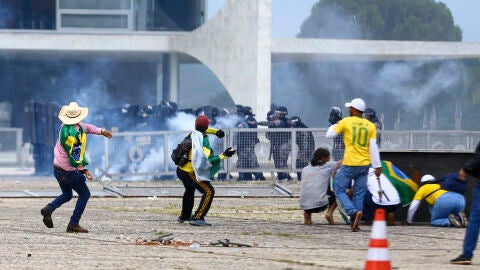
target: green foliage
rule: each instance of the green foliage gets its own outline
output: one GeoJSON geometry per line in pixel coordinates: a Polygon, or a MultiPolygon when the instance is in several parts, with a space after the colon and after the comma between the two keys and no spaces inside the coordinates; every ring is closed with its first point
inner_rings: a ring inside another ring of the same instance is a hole
{"type": "Polygon", "coordinates": [[[410,40],[433,41],[462,41],[462,30],[454,24],[453,16],[445,4],[436,2],[432,0],[321,0],[312,8],[311,15],[302,25],[299,37],[322,38],[355,38],[381,40],[410,40]]]}

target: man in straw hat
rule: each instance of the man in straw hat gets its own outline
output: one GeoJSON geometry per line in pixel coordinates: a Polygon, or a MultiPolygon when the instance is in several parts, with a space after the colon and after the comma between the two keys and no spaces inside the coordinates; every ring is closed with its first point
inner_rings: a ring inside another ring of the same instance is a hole
{"type": "Polygon", "coordinates": [[[70,105],[64,105],[60,111],[58,116],[62,123],[57,142],[54,148],[54,175],[63,193],[40,210],[43,217],[43,223],[49,228],[53,228],[53,223],[51,215],[55,210],[65,203],[72,199],[72,189],[78,194],[78,199],[66,231],[73,233],[88,233],[88,231],[80,226],[79,222],[90,196],[90,192],[86,182],[86,178],[92,179],[92,175],[84,168],[88,163],[85,157],[86,141],[86,134],[93,134],[102,135],[108,138],[113,137],[111,132],[92,125],[81,122],[88,114],[88,108],[79,106],[76,102],[70,102],[70,105]]]}

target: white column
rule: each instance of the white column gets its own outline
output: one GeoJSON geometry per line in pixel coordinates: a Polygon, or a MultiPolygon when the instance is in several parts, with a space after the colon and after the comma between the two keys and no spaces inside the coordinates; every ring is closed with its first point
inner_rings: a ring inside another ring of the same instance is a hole
{"type": "Polygon", "coordinates": [[[158,105],[162,100],[169,101],[173,101],[178,103],[179,95],[179,65],[178,54],[174,53],[169,54],[165,54],[162,58],[163,60],[157,63],[157,85],[156,100],[158,105]]]}
{"type": "Polygon", "coordinates": [[[164,92],[164,100],[169,101],[179,102],[179,65],[178,54],[174,53],[170,53],[166,58],[166,68],[168,68],[168,78],[163,78],[166,79],[166,88],[164,92]]]}
{"type": "Polygon", "coordinates": [[[156,104],[160,104],[163,98],[163,63],[164,62],[161,61],[157,62],[156,74],[157,78],[156,83],[156,104]]]}

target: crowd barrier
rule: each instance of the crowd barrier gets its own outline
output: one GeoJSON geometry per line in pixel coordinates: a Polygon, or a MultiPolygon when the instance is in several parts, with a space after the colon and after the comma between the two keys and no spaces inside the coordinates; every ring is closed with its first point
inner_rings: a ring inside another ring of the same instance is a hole
{"type": "MultiPolygon", "coordinates": [[[[210,142],[216,154],[221,153],[225,148],[230,147],[237,149],[237,154],[232,158],[223,161],[220,173],[216,176],[218,180],[242,180],[239,176],[243,173],[263,173],[265,177],[276,179],[279,173],[288,173],[294,176],[309,162],[312,150],[321,147],[332,149],[333,140],[325,137],[326,129],[311,128],[305,129],[261,129],[228,129],[224,138],[220,139],[215,136],[210,135],[210,142]],[[305,133],[310,133],[313,140],[313,146],[309,146],[305,133]],[[283,157],[281,163],[277,160],[279,156],[283,157]]],[[[104,158],[99,161],[101,173],[116,179],[141,180],[176,179],[176,168],[170,158],[170,153],[189,131],[159,131],[157,132],[135,132],[115,133],[111,140],[103,139],[103,148],[99,145],[96,149],[103,149],[103,153],[97,154],[104,158]]],[[[380,152],[430,152],[465,153],[472,152],[480,138],[480,132],[454,131],[380,131],[378,138],[380,152]]]]}
{"type": "Polygon", "coordinates": [[[22,142],[23,130],[19,128],[0,128],[0,166],[10,166],[19,167],[28,165],[26,163],[24,149],[22,142]]]}
{"type": "MultiPolygon", "coordinates": [[[[303,168],[309,161],[313,150],[319,147],[324,147],[332,150],[333,140],[325,137],[326,129],[311,128],[305,129],[276,129],[260,128],[258,129],[226,129],[226,136],[222,139],[210,134],[210,141],[215,153],[222,153],[225,148],[232,147],[237,150],[237,155],[222,162],[221,170],[216,177],[219,180],[242,180],[240,176],[245,173],[261,173],[267,178],[276,179],[279,173],[287,173],[293,176],[303,168]]],[[[176,179],[176,167],[170,158],[171,151],[190,131],[156,131],[152,132],[124,132],[114,133],[112,139],[107,139],[100,136],[89,136],[87,146],[87,158],[90,162],[89,169],[96,170],[95,174],[121,180],[163,180],[176,179]]],[[[378,138],[380,152],[413,152],[472,153],[480,139],[480,132],[466,131],[380,131],[378,138]]],[[[0,128],[0,166],[15,166],[26,167],[31,166],[31,151],[25,150],[26,145],[22,143],[22,129],[10,128],[0,128]]]]}

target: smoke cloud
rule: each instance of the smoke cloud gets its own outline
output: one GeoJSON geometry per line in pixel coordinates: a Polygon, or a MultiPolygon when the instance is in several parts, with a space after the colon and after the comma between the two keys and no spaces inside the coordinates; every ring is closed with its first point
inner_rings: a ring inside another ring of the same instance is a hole
{"type": "MultiPolygon", "coordinates": [[[[290,117],[295,115],[300,116],[303,122],[310,127],[327,127],[330,109],[334,106],[342,108],[345,117],[348,113],[348,109],[344,107],[344,103],[358,97],[364,99],[368,107],[373,108],[379,117],[383,115],[385,129],[420,129],[424,128],[449,129],[459,128],[459,121],[451,112],[457,110],[456,116],[462,115],[462,109],[457,100],[465,94],[465,84],[466,70],[461,60],[403,61],[382,62],[376,61],[353,61],[337,60],[333,58],[323,62],[313,63],[274,63],[272,69],[272,102],[278,105],[282,105],[288,108],[290,117]],[[436,119],[437,123],[424,126],[424,114],[436,114],[427,118],[436,119]],[[427,113],[423,108],[429,108],[427,113]]],[[[300,37],[359,38],[364,37],[355,17],[339,7],[332,9],[322,9],[322,16],[316,16],[314,20],[310,18],[303,23],[300,37]],[[324,25],[323,29],[317,26],[324,25]]]]}

